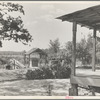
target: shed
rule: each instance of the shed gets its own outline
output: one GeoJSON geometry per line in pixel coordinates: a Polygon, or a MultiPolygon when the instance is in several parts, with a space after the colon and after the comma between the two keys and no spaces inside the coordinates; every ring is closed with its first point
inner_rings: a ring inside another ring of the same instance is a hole
{"type": "Polygon", "coordinates": [[[26,55],[30,56],[29,57],[29,67],[38,67],[40,59],[46,59],[47,55],[44,51],[38,48],[33,48],[27,52],[26,51],[26,55]]]}

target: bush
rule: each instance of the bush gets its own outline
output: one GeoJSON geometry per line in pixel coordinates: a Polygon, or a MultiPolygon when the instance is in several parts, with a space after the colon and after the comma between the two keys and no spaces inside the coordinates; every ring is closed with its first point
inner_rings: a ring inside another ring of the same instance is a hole
{"type": "Polygon", "coordinates": [[[60,78],[69,78],[71,73],[71,69],[68,67],[63,67],[60,71],[60,78]]]}
{"type": "Polygon", "coordinates": [[[71,73],[71,69],[70,68],[65,66],[65,68],[63,65],[63,67],[59,65],[58,66],[54,65],[56,66],[51,67],[53,66],[48,67],[50,66],[41,67],[38,69],[33,70],[31,69],[27,71],[26,76],[27,79],[55,79],[53,78],[58,79],[69,78],[71,73]]]}
{"type": "Polygon", "coordinates": [[[52,72],[51,68],[47,67],[43,67],[41,68],[43,72],[43,78],[46,79],[50,79],[54,78],[53,72],[52,72]]]}
{"type": "Polygon", "coordinates": [[[51,68],[54,73],[55,78],[69,78],[71,73],[71,71],[70,67],[69,67],[65,65],[66,66],[60,66],[62,65],[59,64],[51,66],[51,68]]]}
{"type": "Polygon", "coordinates": [[[52,72],[53,71],[49,69],[51,68],[47,68],[43,67],[42,68],[33,70],[28,70],[26,74],[26,78],[29,79],[50,79],[54,78],[54,76],[52,72]]]}
{"type": "Polygon", "coordinates": [[[41,79],[42,78],[42,74],[43,74],[41,70],[39,69],[35,69],[37,70],[28,70],[28,72],[26,74],[27,79],[41,79]]]}

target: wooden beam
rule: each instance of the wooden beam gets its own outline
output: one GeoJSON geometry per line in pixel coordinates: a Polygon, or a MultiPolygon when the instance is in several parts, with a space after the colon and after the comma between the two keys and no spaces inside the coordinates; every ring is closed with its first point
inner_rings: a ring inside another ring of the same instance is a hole
{"type": "Polygon", "coordinates": [[[94,27],[93,34],[93,49],[92,62],[92,70],[95,71],[96,67],[95,69],[96,57],[96,29],[94,27]]]}
{"type": "Polygon", "coordinates": [[[72,62],[71,75],[73,75],[74,77],[75,73],[76,61],[76,35],[77,27],[77,23],[75,22],[73,22],[73,32],[72,45],[72,62]]]}

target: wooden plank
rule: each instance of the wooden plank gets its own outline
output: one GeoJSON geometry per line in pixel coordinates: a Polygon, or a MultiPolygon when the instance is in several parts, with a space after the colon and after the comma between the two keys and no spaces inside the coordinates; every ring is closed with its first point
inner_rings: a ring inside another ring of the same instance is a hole
{"type": "Polygon", "coordinates": [[[85,76],[71,76],[70,81],[72,84],[78,84],[86,87],[91,86],[100,87],[100,78],[93,77],[85,76]]]}
{"type": "Polygon", "coordinates": [[[95,67],[96,59],[96,29],[94,29],[93,32],[93,49],[92,62],[92,70],[95,71],[95,67]]]}
{"type": "Polygon", "coordinates": [[[76,35],[77,27],[77,23],[75,22],[73,22],[73,35],[72,42],[73,40],[72,45],[72,62],[71,75],[75,75],[75,71],[76,61],[76,35]]]}

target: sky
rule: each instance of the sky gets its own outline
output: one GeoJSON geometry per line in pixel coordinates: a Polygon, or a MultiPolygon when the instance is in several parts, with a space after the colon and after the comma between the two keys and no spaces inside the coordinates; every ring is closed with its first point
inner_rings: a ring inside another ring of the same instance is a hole
{"type": "MultiPolygon", "coordinates": [[[[49,47],[49,42],[50,40],[54,40],[58,38],[59,38],[60,44],[61,42],[61,47],[64,47],[66,42],[71,41],[72,41],[72,23],[68,22],[67,21],[63,22],[60,20],[56,19],[57,17],[74,12],[80,10],[87,8],[92,6],[99,5],[100,3],[99,1],[89,1],[91,2],[83,1],[75,1],[71,2],[67,1],[57,2],[59,1],[54,2],[46,1],[48,2],[38,1],[32,1],[28,2],[26,1],[22,2],[18,1],[14,3],[16,3],[20,4],[24,7],[25,15],[19,14],[14,14],[19,16],[19,15],[21,16],[24,23],[25,28],[27,28],[29,32],[32,36],[33,37],[33,41],[26,46],[21,43],[16,43],[12,41],[3,41],[3,46],[4,47],[0,48],[0,51],[21,51],[25,50],[27,51],[33,48],[36,48],[45,49],[49,47]]],[[[87,35],[91,33],[92,35],[92,30],[90,30],[87,28],[78,26],[77,29],[77,41],[80,41],[81,38],[86,37],[87,39],[87,35]]]]}

